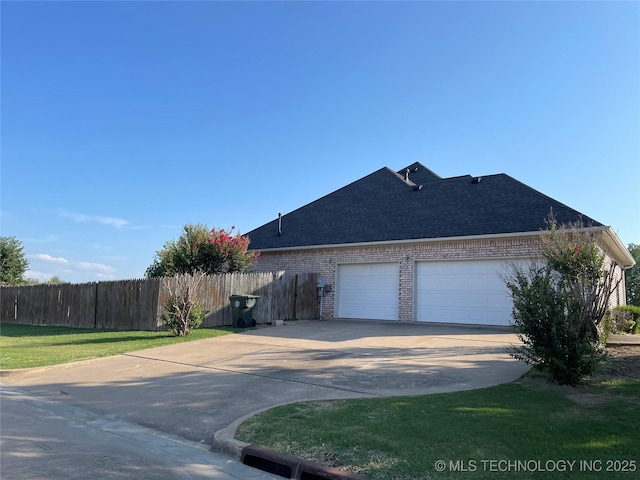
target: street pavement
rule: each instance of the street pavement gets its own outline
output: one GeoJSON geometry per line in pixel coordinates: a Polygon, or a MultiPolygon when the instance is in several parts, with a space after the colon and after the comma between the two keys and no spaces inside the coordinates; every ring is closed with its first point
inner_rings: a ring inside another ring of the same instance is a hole
{"type": "Polygon", "coordinates": [[[192,480],[219,479],[272,480],[279,477],[248,467],[225,454],[212,452],[208,445],[198,444],[176,436],[126,422],[111,416],[97,415],[87,410],[30,396],[12,388],[2,386],[1,425],[0,478],[19,480],[76,480],[99,479],[192,480]]]}

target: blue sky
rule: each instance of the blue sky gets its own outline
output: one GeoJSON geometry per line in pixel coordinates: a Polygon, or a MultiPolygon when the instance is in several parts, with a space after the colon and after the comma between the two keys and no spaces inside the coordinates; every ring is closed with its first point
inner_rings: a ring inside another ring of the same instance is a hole
{"type": "Polygon", "coordinates": [[[1,234],[22,240],[30,265],[28,276],[44,280],[54,275],[75,282],[142,277],[157,251],[189,222],[247,232],[385,166],[398,170],[418,160],[441,176],[507,174],[613,228],[625,245],[640,241],[640,2],[1,2],[1,234]]]}

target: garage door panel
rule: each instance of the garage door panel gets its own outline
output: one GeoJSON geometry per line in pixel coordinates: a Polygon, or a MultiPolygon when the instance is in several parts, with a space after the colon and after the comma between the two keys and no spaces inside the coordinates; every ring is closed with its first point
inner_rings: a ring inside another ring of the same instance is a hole
{"type": "Polygon", "coordinates": [[[379,264],[347,264],[338,266],[337,316],[344,318],[398,319],[398,263],[381,263],[379,264]]]}
{"type": "Polygon", "coordinates": [[[502,278],[505,272],[504,261],[457,261],[455,262],[419,262],[416,267],[416,321],[497,325],[510,325],[511,319],[512,301],[502,278]]]}

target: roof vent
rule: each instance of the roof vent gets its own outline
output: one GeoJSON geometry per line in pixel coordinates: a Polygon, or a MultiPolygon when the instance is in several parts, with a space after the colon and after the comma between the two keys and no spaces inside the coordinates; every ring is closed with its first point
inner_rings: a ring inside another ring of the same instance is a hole
{"type": "Polygon", "coordinates": [[[280,213],[278,213],[278,226],[277,235],[280,236],[281,236],[282,232],[282,214],[280,213]]]}
{"type": "Polygon", "coordinates": [[[481,182],[482,178],[483,177],[476,177],[471,180],[472,185],[473,184],[477,184],[481,182]]]}
{"type": "Polygon", "coordinates": [[[404,175],[404,180],[405,182],[409,182],[409,175],[410,169],[408,168],[406,168],[404,175]]]}
{"type": "Polygon", "coordinates": [[[413,187],[413,190],[416,191],[421,191],[423,189],[423,185],[417,185],[413,187]]]}

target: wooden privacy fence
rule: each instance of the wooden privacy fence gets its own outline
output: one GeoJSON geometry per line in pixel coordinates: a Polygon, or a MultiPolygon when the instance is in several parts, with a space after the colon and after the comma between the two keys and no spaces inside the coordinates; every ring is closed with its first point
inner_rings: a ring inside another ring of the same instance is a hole
{"type": "MultiPolygon", "coordinates": [[[[162,318],[163,306],[169,295],[167,283],[173,279],[137,279],[119,281],[78,284],[68,284],[0,287],[0,321],[10,323],[122,330],[163,330],[162,318]]],[[[253,318],[259,323],[269,323],[275,319],[318,319],[317,273],[291,274],[280,271],[261,273],[236,273],[204,277],[196,292],[197,297],[206,312],[202,327],[228,326],[233,324],[229,296],[233,294],[247,294],[261,296],[253,310],[253,318]]]]}

